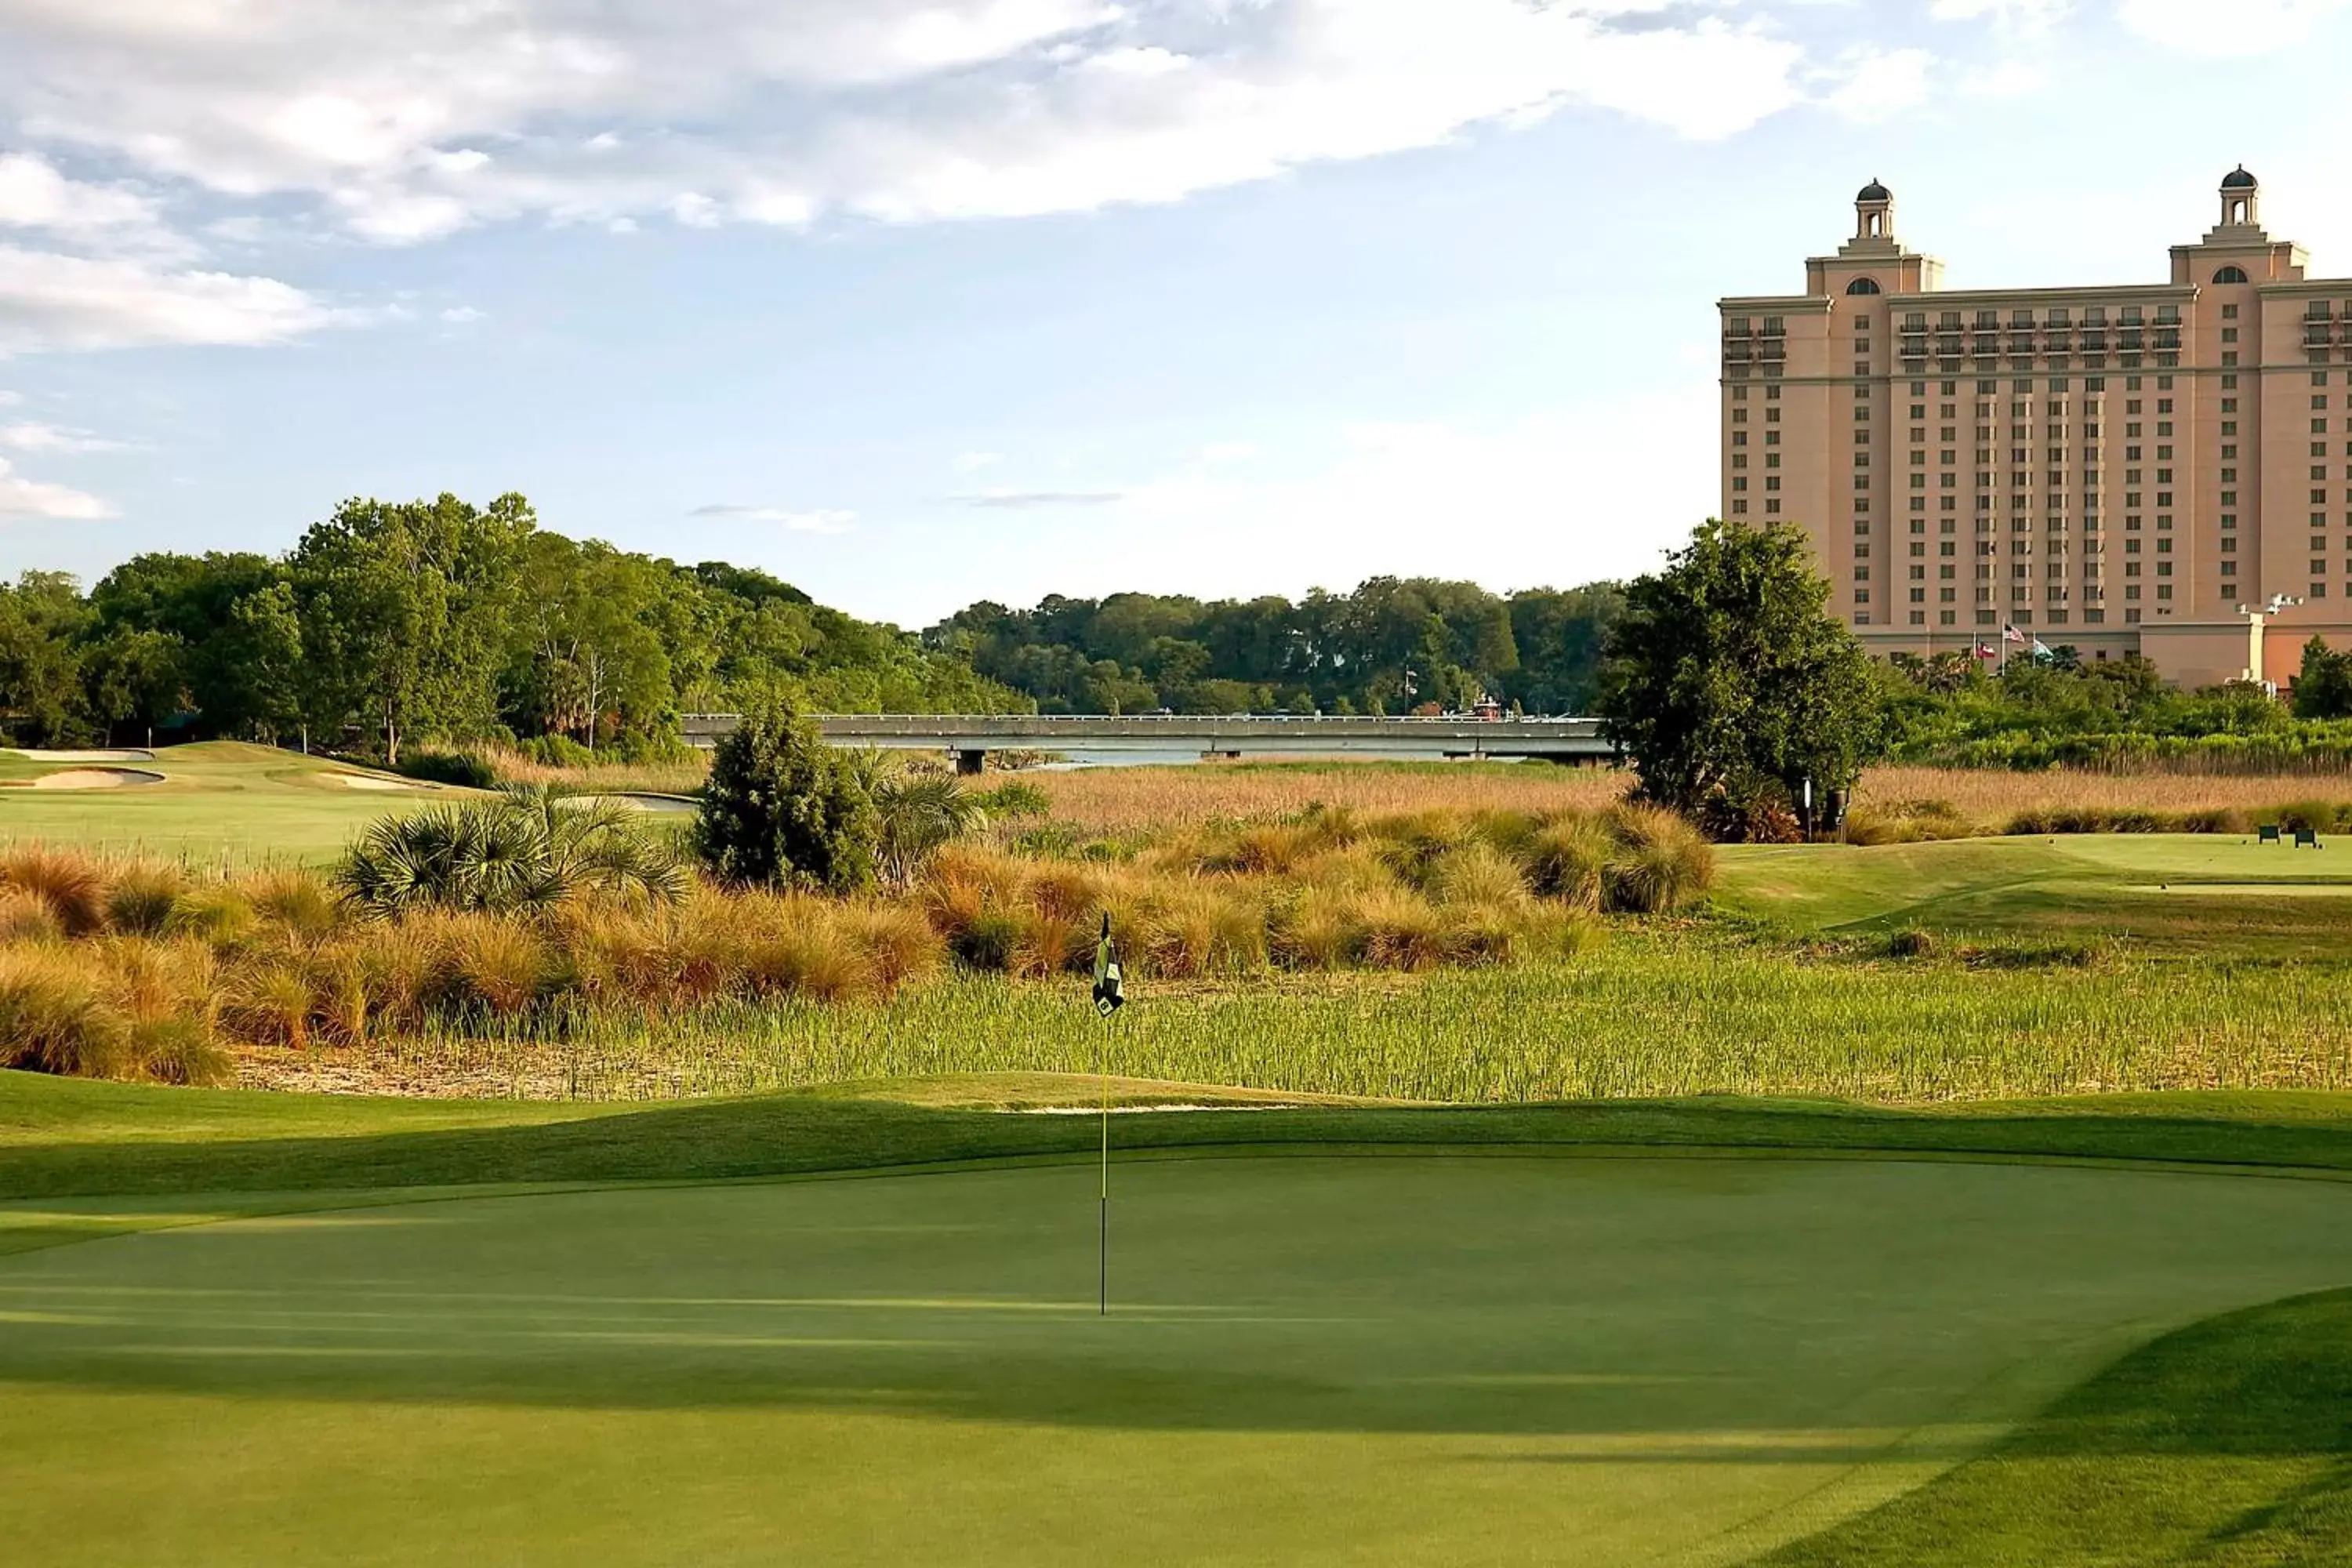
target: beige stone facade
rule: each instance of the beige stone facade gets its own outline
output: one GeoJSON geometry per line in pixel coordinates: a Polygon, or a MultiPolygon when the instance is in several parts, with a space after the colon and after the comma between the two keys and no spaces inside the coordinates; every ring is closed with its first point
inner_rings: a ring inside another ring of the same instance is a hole
{"type": "Polygon", "coordinates": [[[1801,525],[1832,584],[1832,608],[1874,652],[1947,652],[1999,644],[2004,626],[2093,659],[2141,651],[2181,684],[2291,677],[2308,636],[2352,644],[2352,280],[2307,279],[2305,253],[2259,226],[2259,184],[2241,168],[2223,179],[2219,222],[2196,243],[2173,247],[2166,283],[1951,291],[1940,288],[1941,265],[1896,239],[1893,195],[1874,181],[1858,194],[1854,235],[1833,254],[1808,259],[1802,294],[1723,299],[1722,458],[1724,515],[1801,525]],[[2294,601],[2260,620],[2248,616],[2279,595],[2294,601]]]}

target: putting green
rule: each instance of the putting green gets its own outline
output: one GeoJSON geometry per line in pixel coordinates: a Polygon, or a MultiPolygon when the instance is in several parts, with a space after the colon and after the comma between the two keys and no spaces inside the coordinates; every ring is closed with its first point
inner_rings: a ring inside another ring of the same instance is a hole
{"type": "Polygon", "coordinates": [[[817,1182],[628,1188],[425,1202],[160,1230],[0,1258],[0,1535],[38,1563],[1730,1563],[1915,1487],[2125,1349],[2184,1321],[2352,1278],[2352,1187],[2328,1181],[1951,1162],[1427,1157],[1144,1160],[1117,1170],[1111,1317],[1094,1316],[1094,1173],[1076,1165],[817,1182]]]}
{"type": "Polygon", "coordinates": [[[1976,839],[1871,847],[1822,846],[1731,847],[1725,849],[1719,901],[1742,913],[1806,931],[1876,931],[1908,926],[1988,937],[2111,936],[2136,939],[2151,952],[2213,951],[2284,957],[2342,957],[2347,952],[2346,931],[2323,895],[2352,892],[2352,858],[2235,836],[2109,834],[1976,839]]]}

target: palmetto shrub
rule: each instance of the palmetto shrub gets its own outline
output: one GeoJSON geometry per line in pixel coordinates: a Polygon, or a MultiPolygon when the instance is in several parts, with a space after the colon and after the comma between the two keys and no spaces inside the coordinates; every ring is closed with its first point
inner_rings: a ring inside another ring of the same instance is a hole
{"type": "Polygon", "coordinates": [[[874,853],[876,876],[887,886],[904,886],[941,847],[986,826],[987,814],[978,796],[964,788],[960,779],[951,773],[913,770],[870,750],[844,759],[872,804],[875,823],[874,853]]]}
{"type": "Polygon", "coordinates": [[[544,787],[517,787],[499,800],[441,805],[378,821],[354,844],[335,873],[336,885],[357,905],[376,915],[396,915],[425,909],[497,911],[548,909],[576,897],[650,902],[673,902],[687,891],[688,876],[674,847],[624,808],[611,802],[572,803],[544,787]]]}

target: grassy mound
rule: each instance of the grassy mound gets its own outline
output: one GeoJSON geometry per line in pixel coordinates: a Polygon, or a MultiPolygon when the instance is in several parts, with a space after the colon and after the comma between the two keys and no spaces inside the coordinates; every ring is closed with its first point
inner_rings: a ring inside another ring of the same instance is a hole
{"type": "Polygon", "coordinates": [[[2137,1351],[2068,1394],[1992,1453],[1880,1510],[1762,1558],[1759,1568],[2087,1568],[2121,1563],[2190,1563],[2220,1568],[2274,1568],[2352,1563],[2352,1290],[2285,1300],[2201,1322],[2137,1351]]]}
{"type": "Polygon", "coordinates": [[[42,1563],[493,1561],[1048,1564],[1150,1560],[1370,1564],[1527,1563],[1570,1542],[1590,1568],[1681,1560],[1770,1521],[1765,1547],[1812,1520],[1870,1507],[1958,1459],[2147,1331],[2326,1282],[2352,1237],[2352,1205],[2336,1184],[2203,1174],[1885,1161],[1473,1158],[1440,1142],[1417,1159],[1332,1158],[1327,1142],[1284,1159],[1123,1161],[1114,1173],[1111,1313],[1096,1315],[1094,1173],[1067,1167],[966,1170],[884,1180],[634,1184],[551,1193],[473,1193],[266,1214],[0,1260],[0,1480],[13,1547],[42,1563]]]}

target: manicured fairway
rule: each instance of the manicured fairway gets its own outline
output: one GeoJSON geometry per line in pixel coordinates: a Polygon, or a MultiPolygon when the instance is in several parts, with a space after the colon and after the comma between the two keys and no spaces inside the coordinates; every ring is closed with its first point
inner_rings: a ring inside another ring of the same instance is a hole
{"type": "Polygon", "coordinates": [[[2352,841],[2317,850],[2256,842],[2251,836],[2108,834],[1976,839],[1871,847],[1735,847],[1724,849],[1720,901],[1732,910],[1804,931],[1864,932],[1904,927],[2016,937],[2121,936],[2166,952],[2246,952],[2275,956],[2317,957],[2352,955],[2352,942],[2338,896],[2352,895],[2352,841]]]}
{"type": "MultiPolygon", "coordinates": [[[[365,824],[389,812],[466,792],[441,790],[328,759],[239,742],[217,742],[161,748],[152,762],[124,764],[163,774],[163,783],[94,790],[0,788],[0,838],[82,845],[106,852],[188,858],[208,865],[331,860],[365,824]]],[[[0,777],[33,777],[67,769],[68,763],[33,763],[16,754],[0,753],[0,777]]]]}
{"type": "Polygon", "coordinates": [[[2330,1180],[2044,1166],[1854,1160],[1428,1156],[1156,1159],[1119,1167],[1112,1318],[1093,1316],[1093,1173],[1082,1166],[485,1196],[231,1221],[0,1257],[0,1536],[34,1562],[1579,1563],[1733,1562],[1915,1487],[2132,1345],[2197,1317],[2352,1279],[2352,1186],[2330,1180]]]}

